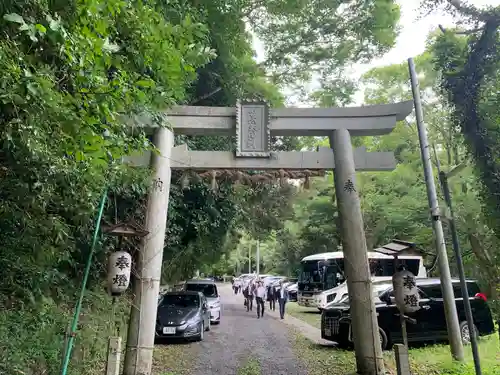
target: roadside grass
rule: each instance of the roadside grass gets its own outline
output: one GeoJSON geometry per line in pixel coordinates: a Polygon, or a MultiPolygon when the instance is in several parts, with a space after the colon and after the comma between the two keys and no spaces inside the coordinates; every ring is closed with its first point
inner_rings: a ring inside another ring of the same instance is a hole
{"type": "MultiPolygon", "coordinates": [[[[327,373],[331,375],[342,375],[355,373],[355,360],[353,351],[342,350],[327,346],[323,346],[313,343],[295,331],[294,348],[298,356],[304,363],[308,369],[308,375],[321,375],[327,373]]],[[[410,361],[413,375],[475,375],[470,345],[465,347],[466,361],[460,364],[452,361],[448,345],[429,345],[424,347],[410,349],[410,361]]],[[[479,346],[482,371],[483,375],[500,375],[500,343],[497,333],[486,337],[481,338],[479,346]]],[[[304,308],[290,302],[287,306],[287,313],[319,329],[321,315],[312,309],[304,308]]],[[[385,351],[384,356],[387,370],[392,374],[396,374],[394,355],[392,351],[385,351]]]]}
{"type": "Polygon", "coordinates": [[[248,359],[243,366],[238,369],[237,374],[238,375],[261,375],[261,368],[260,364],[257,360],[253,359],[248,359]]]}
{"type": "Polygon", "coordinates": [[[192,363],[193,358],[195,358],[194,348],[191,344],[177,343],[163,344],[155,344],[153,362],[152,375],[191,375],[192,363]]]}
{"type": "Polygon", "coordinates": [[[308,308],[300,306],[294,302],[290,302],[286,304],[286,313],[307,323],[319,329],[321,328],[321,315],[318,309],[314,308],[308,308]]]}
{"type": "MultiPolygon", "coordinates": [[[[423,348],[413,349],[410,350],[410,359],[412,368],[416,375],[437,375],[441,374],[454,375],[471,375],[475,374],[473,360],[470,346],[464,346],[465,356],[465,362],[460,364],[452,361],[450,350],[448,345],[430,345],[423,348]]],[[[500,344],[498,334],[493,334],[486,337],[482,337],[479,342],[479,348],[482,372],[483,375],[495,375],[500,374],[500,344]]],[[[395,367],[394,360],[394,356],[387,352],[386,359],[395,367]]]]}

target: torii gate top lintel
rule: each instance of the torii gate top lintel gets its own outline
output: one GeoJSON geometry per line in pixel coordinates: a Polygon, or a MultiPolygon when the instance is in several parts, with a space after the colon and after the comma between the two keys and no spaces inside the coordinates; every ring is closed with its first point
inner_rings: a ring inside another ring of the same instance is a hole
{"type": "MultiPolygon", "coordinates": [[[[269,108],[269,130],[273,136],[327,136],[334,130],[347,129],[352,136],[372,136],[390,133],[394,128],[396,121],[402,120],[413,111],[413,101],[398,102],[400,103],[354,107],[334,108],[269,108]]],[[[235,135],[236,129],[235,125],[238,111],[237,107],[176,106],[169,110],[167,114],[168,121],[176,134],[195,135],[214,135],[231,136],[235,135]]]]}

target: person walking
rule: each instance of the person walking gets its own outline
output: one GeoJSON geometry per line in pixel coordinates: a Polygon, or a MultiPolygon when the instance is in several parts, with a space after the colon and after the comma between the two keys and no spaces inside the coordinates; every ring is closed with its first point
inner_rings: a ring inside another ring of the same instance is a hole
{"type": "Polygon", "coordinates": [[[238,294],[238,287],[235,280],[237,278],[233,275],[232,279],[231,280],[232,287],[235,294],[238,294]]]}
{"type": "Polygon", "coordinates": [[[288,293],[283,285],[283,281],[280,281],[280,289],[278,293],[279,299],[279,306],[280,318],[283,319],[284,319],[285,310],[285,306],[288,299],[288,293]]]}
{"type": "Polygon", "coordinates": [[[269,303],[269,307],[270,311],[275,311],[276,293],[277,291],[275,286],[271,285],[270,284],[267,288],[267,298],[266,298],[269,303]]]}
{"type": "Polygon", "coordinates": [[[250,280],[248,284],[247,291],[246,303],[247,311],[252,311],[253,309],[253,302],[255,291],[255,284],[254,280],[250,280]]]}
{"type": "Polygon", "coordinates": [[[263,317],[264,313],[264,307],[266,296],[266,289],[263,284],[263,282],[259,280],[257,283],[255,290],[256,301],[257,307],[257,316],[258,318],[263,317]]]}
{"type": "Polygon", "coordinates": [[[242,286],[242,292],[244,299],[244,306],[247,307],[247,311],[248,309],[248,300],[249,286],[249,282],[248,280],[244,280],[242,286]]]}

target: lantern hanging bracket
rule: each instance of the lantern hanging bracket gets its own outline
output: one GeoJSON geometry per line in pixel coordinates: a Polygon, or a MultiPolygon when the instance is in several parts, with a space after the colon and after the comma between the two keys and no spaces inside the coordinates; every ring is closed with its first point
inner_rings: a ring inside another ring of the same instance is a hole
{"type": "Polygon", "coordinates": [[[102,228],[103,233],[113,236],[128,237],[138,237],[142,238],[149,234],[149,232],[143,229],[141,226],[134,222],[124,223],[126,222],[122,222],[112,225],[103,225],[102,228]]]}

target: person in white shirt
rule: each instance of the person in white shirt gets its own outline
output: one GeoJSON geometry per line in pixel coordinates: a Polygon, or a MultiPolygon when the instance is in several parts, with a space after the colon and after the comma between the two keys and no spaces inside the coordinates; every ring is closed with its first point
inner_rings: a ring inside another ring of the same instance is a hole
{"type": "Polygon", "coordinates": [[[280,289],[278,293],[279,308],[280,316],[281,319],[284,319],[285,310],[285,306],[288,299],[288,293],[283,285],[283,281],[281,279],[280,284],[280,289]]]}
{"type": "Polygon", "coordinates": [[[262,281],[260,279],[257,283],[255,290],[256,301],[257,305],[257,317],[259,318],[264,315],[264,302],[266,298],[266,289],[262,281]]]}

